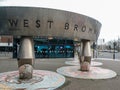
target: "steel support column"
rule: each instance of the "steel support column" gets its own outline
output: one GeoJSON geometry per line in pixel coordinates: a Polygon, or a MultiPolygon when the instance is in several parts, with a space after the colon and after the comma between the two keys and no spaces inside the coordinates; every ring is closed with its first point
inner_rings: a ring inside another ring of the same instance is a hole
{"type": "Polygon", "coordinates": [[[22,36],[21,38],[20,47],[18,55],[18,60],[19,74],[19,78],[22,79],[31,79],[32,77],[33,71],[34,57],[34,45],[32,37],[26,36],[22,36]]]}
{"type": "Polygon", "coordinates": [[[91,52],[90,41],[86,40],[82,40],[81,43],[81,52],[77,55],[79,55],[80,66],[80,70],[83,71],[89,71],[90,70],[91,56],[91,52]]]}

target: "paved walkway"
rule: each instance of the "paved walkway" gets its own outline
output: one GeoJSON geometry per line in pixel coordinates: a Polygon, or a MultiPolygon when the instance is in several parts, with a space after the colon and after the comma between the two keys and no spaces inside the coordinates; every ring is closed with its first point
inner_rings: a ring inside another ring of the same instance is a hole
{"type": "MultiPolygon", "coordinates": [[[[117,77],[111,79],[103,80],[95,80],[89,79],[91,80],[82,79],[78,79],[67,77],[66,76],[66,81],[64,85],[56,90],[120,90],[120,63],[119,61],[109,60],[103,60],[97,59],[99,60],[94,60],[97,61],[101,62],[104,64],[101,67],[113,70],[117,73],[117,77]]],[[[72,60],[70,59],[64,58],[60,58],[58,59],[36,59],[35,61],[34,68],[38,70],[46,70],[55,71],[56,73],[56,69],[63,66],[69,66],[65,64],[66,59],[67,60],[72,60]]],[[[0,72],[4,72],[17,70],[18,68],[17,64],[17,60],[15,59],[4,59],[0,58],[0,72]]]]}

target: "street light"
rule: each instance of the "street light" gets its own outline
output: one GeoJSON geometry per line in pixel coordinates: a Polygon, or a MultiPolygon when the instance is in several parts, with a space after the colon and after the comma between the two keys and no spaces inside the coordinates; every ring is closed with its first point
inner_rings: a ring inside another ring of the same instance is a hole
{"type": "Polygon", "coordinates": [[[120,44],[119,46],[119,40],[120,40],[118,36],[118,53],[120,51],[119,48],[120,44]]]}
{"type": "Polygon", "coordinates": [[[113,55],[113,59],[115,59],[115,52],[116,42],[114,40],[113,44],[114,50],[113,55]]]}

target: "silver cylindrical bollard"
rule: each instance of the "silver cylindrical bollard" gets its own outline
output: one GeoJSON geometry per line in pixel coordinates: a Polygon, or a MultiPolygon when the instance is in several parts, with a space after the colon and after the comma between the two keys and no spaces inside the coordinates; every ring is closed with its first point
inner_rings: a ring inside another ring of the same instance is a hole
{"type": "Polygon", "coordinates": [[[80,66],[80,70],[83,71],[89,71],[90,70],[91,56],[91,52],[90,41],[86,40],[82,40],[81,45],[81,51],[79,55],[80,66]]]}
{"type": "Polygon", "coordinates": [[[22,79],[28,79],[32,78],[33,68],[32,69],[34,62],[34,43],[32,37],[24,36],[22,37],[21,38],[20,47],[18,55],[18,60],[19,74],[19,78],[22,79]]]}

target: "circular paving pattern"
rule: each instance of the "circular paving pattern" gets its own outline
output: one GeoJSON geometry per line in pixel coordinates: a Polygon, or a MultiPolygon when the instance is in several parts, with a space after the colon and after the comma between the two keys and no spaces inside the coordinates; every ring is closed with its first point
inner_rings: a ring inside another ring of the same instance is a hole
{"type": "MultiPolygon", "coordinates": [[[[79,61],[74,60],[76,61],[66,61],[65,64],[72,65],[80,65],[79,61]]],[[[91,66],[99,66],[103,64],[100,62],[91,61],[91,66]]]]}
{"type": "Polygon", "coordinates": [[[13,90],[13,88],[3,84],[0,84],[0,90],[13,90]]]}
{"type": "Polygon", "coordinates": [[[3,86],[14,88],[11,90],[17,89],[22,90],[26,89],[24,90],[52,90],[57,88],[64,84],[65,80],[65,77],[61,75],[51,71],[39,70],[34,70],[33,73],[33,78],[29,80],[20,80],[19,77],[19,73],[18,71],[14,71],[8,72],[0,73],[0,85],[3,85],[0,87],[4,87],[3,86]]]}
{"type": "Polygon", "coordinates": [[[79,71],[79,68],[81,67],[77,66],[64,66],[66,67],[61,67],[57,69],[57,72],[63,75],[70,77],[78,78],[85,79],[107,79],[115,77],[117,75],[116,72],[112,71],[113,70],[106,69],[99,67],[90,67],[90,71],[88,72],[79,71]]]}

